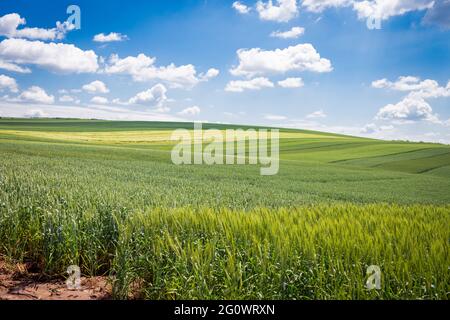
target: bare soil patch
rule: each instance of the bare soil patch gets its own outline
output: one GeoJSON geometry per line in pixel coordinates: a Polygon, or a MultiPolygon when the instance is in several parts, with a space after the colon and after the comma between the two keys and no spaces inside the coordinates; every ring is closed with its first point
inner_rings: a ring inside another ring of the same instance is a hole
{"type": "Polygon", "coordinates": [[[66,285],[64,279],[53,279],[31,271],[26,264],[10,264],[0,257],[0,300],[102,300],[111,298],[111,288],[107,277],[92,277],[88,278],[84,277],[81,278],[81,290],[69,290],[66,285]]]}

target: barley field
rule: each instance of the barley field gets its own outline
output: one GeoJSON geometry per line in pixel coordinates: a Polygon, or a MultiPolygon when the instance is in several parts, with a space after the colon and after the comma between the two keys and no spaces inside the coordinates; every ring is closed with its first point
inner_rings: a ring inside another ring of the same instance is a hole
{"type": "MultiPolygon", "coordinates": [[[[180,128],[193,129],[192,123],[137,122],[55,119],[0,119],[0,255],[12,261],[32,263],[41,274],[56,277],[64,276],[69,265],[78,265],[86,276],[103,275],[110,277],[114,298],[173,299],[448,299],[450,294],[450,145],[376,140],[301,130],[281,129],[280,134],[280,172],[273,176],[261,176],[257,165],[175,166],[170,159],[172,129],[180,128]],[[381,268],[381,289],[369,290],[364,286],[368,276],[365,271],[372,264],[381,268]]],[[[205,128],[227,129],[235,126],[205,124],[205,128]]]]}

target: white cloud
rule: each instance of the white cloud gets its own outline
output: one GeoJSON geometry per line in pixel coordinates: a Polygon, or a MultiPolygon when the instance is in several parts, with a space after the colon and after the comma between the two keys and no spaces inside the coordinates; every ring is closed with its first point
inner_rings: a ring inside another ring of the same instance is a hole
{"type": "Polygon", "coordinates": [[[214,68],[210,68],[206,73],[207,74],[200,74],[200,77],[201,81],[207,81],[218,76],[220,72],[220,71],[214,68]]]}
{"type": "Polygon", "coordinates": [[[408,96],[398,103],[394,105],[390,104],[381,109],[378,114],[377,117],[381,119],[401,120],[410,121],[425,120],[439,123],[438,116],[432,113],[432,107],[423,99],[431,98],[446,97],[450,97],[450,88],[448,83],[446,87],[439,86],[438,82],[434,80],[428,79],[421,81],[421,78],[410,76],[403,76],[398,78],[395,82],[388,81],[387,79],[383,79],[372,82],[372,86],[375,88],[387,88],[392,90],[409,92],[408,96]]]}
{"type": "Polygon", "coordinates": [[[104,43],[107,42],[118,42],[123,41],[128,39],[128,37],[127,36],[120,33],[112,32],[106,35],[103,33],[98,34],[94,36],[93,41],[98,42],[104,43]]]}
{"type": "Polygon", "coordinates": [[[109,91],[109,90],[103,81],[96,80],[86,85],[83,85],[82,89],[87,92],[92,94],[97,93],[108,93],[109,91]]]}
{"type": "Polygon", "coordinates": [[[299,88],[304,86],[304,82],[303,81],[301,78],[287,78],[287,79],[280,81],[278,81],[278,85],[284,88],[299,88]]]}
{"type": "Polygon", "coordinates": [[[0,91],[7,89],[12,92],[18,92],[18,87],[17,83],[15,79],[5,75],[0,75],[0,91]]]}
{"type": "Polygon", "coordinates": [[[353,8],[358,13],[358,17],[362,19],[369,18],[377,18],[385,20],[393,16],[403,15],[408,12],[428,9],[433,7],[434,0],[367,0],[365,1],[354,1],[353,8]]]}
{"type": "Polygon", "coordinates": [[[93,50],[84,51],[71,44],[53,43],[46,43],[39,41],[30,41],[23,39],[5,39],[0,44],[0,58],[13,63],[22,64],[31,64],[54,71],[66,73],[92,73],[98,70],[97,56],[93,50]]]}
{"type": "Polygon", "coordinates": [[[31,73],[31,70],[28,68],[24,68],[16,64],[6,61],[0,59],[0,69],[2,69],[13,72],[22,73],[26,74],[27,73],[31,73]]]}
{"type": "Polygon", "coordinates": [[[384,132],[389,131],[394,129],[394,126],[390,125],[386,126],[377,126],[377,125],[373,123],[370,123],[361,128],[361,133],[370,135],[372,134],[384,132]]]}
{"type": "Polygon", "coordinates": [[[379,110],[376,119],[381,120],[392,120],[400,122],[405,122],[418,121],[422,120],[439,123],[438,117],[434,114],[431,107],[424,99],[420,98],[415,98],[408,96],[398,103],[396,104],[389,104],[379,110]]]}
{"type": "Polygon", "coordinates": [[[11,13],[0,17],[0,35],[5,36],[9,38],[25,38],[37,40],[60,40],[65,37],[66,33],[74,29],[73,25],[66,22],[62,23],[58,22],[56,23],[56,27],[51,29],[35,28],[26,28],[18,29],[19,26],[26,24],[26,20],[16,13],[11,13]]]}
{"type": "Polygon", "coordinates": [[[301,27],[292,27],[290,30],[282,32],[283,31],[275,31],[271,33],[271,37],[275,37],[285,39],[294,39],[304,34],[305,29],[301,27]]]}
{"type": "Polygon", "coordinates": [[[241,14],[245,14],[249,13],[251,9],[246,5],[241,3],[242,2],[236,1],[232,4],[232,8],[233,8],[241,14]]]}
{"type": "MultiPolygon", "coordinates": [[[[117,55],[112,55],[107,65],[104,70],[105,73],[110,74],[127,74],[132,76],[134,81],[143,82],[156,80],[166,82],[171,87],[181,87],[190,88],[196,85],[201,81],[205,81],[209,78],[201,78],[197,77],[197,73],[195,67],[190,64],[176,67],[173,63],[167,66],[158,67],[154,65],[156,59],[140,53],[137,57],[129,56],[121,60],[117,55]]],[[[209,76],[216,74],[215,69],[209,69],[209,76]]]]}
{"type": "Polygon", "coordinates": [[[96,96],[91,99],[91,103],[98,104],[106,104],[108,103],[108,99],[104,97],[98,96],[96,96]]]}
{"type": "Polygon", "coordinates": [[[231,74],[238,76],[247,76],[249,77],[269,73],[285,73],[291,71],[301,71],[328,72],[333,71],[330,60],[320,57],[320,55],[310,43],[300,44],[283,49],[276,49],[272,51],[266,51],[259,48],[245,49],[239,49],[237,53],[239,60],[239,65],[230,70],[231,74]]]}
{"type": "Polygon", "coordinates": [[[157,84],[150,89],[139,93],[128,101],[132,104],[147,102],[163,100],[166,100],[167,98],[166,94],[167,90],[164,85],[160,84],[157,84]]]}
{"type": "Polygon", "coordinates": [[[282,121],[287,119],[287,117],[286,116],[270,114],[265,114],[264,117],[264,119],[272,121],[282,121]]]}
{"type": "Polygon", "coordinates": [[[304,7],[309,11],[319,13],[324,11],[325,9],[333,7],[338,8],[336,7],[341,7],[348,6],[354,3],[354,0],[303,0],[302,5],[304,7]]]}
{"type": "Polygon", "coordinates": [[[411,96],[426,98],[449,97],[450,95],[450,88],[448,83],[447,87],[443,87],[439,86],[438,82],[434,80],[428,79],[421,81],[421,79],[417,77],[409,76],[401,76],[394,82],[384,79],[377,80],[372,82],[372,87],[377,88],[385,88],[398,91],[409,91],[411,96]]]}
{"type": "Polygon", "coordinates": [[[262,1],[258,1],[256,5],[256,9],[259,14],[260,19],[264,20],[280,22],[287,22],[297,16],[298,14],[297,0],[275,0],[275,6],[273,0],[269,0],[266,2],[262,1]]]}
{"type": "Polygon", "coordinates": [[[129,99],[128,104],[141,104],[150,105],[156,107],[158,112],[167,112],[171,110],[165,105],[168,99],[166,94],[167,90],[165,86],[161,84],[157,84],[148,90],[139,93],[135,96],[129,99]]]}
{"type": "Polygon", "coordinates": [[[378,128],[375,123],[371,123],[369,124],[368,124],[361,129],[361,133],[370,134],[372,134],[378,132],[378,128]]]}
{"type": "Polygon", "coordinates": [[[201,109],[197,106],[193,106],[184,109],[178,113],[179,115],[188,116],[193,116],[198,115],[201,111],[201,109]]]}
{"type": "Polygon", "coordinates": [[[401,76],[394,82],[384,79],[377,80],[372,82],[372,87],[377,88],[382,88],[405,92],[409,92],[407,96],[401,101],[396,104],[389,104],[379,110],[376,119],[385,120],[390,120],[403,123],[406,122],[413,122],[422,120],[437,123],[443,124],[436,113],[434,114],[431,106],[425,99],[444,97],[450,97],[450,80],[445,87],[441,87],[437,81],[429,79],[421,81],[421,78],[410,76],[401,76]]]}
{"type": "MultiPolygon", "coordinates": [[[[385,20],[390,18],[390,17],[402,15],[409,12],[415,11],[428,10],[427,13],[433,14],[432,10],[437,6],[440,1],[434,0],[355,0],[303,0],[302,6],[307,10],[311,12],[320,13],[329,8],[349,7],[350,6],[356,11],[360,19],[375,18],[385,20]]],[[[448,23],[448,15],[441,11],[433,20],[437,20],[438,23],[448,23]]],[[[428,21],[425,17],[424,22],[428,21]]],[[[441,0],[445,2],[449,0],[441,0]]]]}
{"type": "Polygon", "coordinates": [[[37,86],[33,86],[28,89],[22,92],[18,97],[19,100],[29,102],[36,103],[49,104],[53,104],[54,102],[54,96],[52,95],[48,95],[45,90],[37,86]]]}
{"type": "Polygon", "coordinates": [[[322,110],[317,110],[319,111],[316,111],[312,113],[307,115],[306,118],[309,119],[319,118],[323,118],[327,117],[326,113],[322,110]]]}
{"type": "Polygon", "coordinates": [[[263,88],[270,88],[274,87],[274,85],[269,79],[262,77],[258,77],[260,78],[256,78],[249,80],[242,80],[230,81],[227,85],[225,89],[225,91],[234,92],[242,92],[245,90],[259,90],[263,88]]]}

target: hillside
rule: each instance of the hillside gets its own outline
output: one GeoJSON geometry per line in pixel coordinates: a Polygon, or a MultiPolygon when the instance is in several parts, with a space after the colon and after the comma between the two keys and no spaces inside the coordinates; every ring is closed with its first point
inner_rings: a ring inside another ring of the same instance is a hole
{"type": "MultiPolygon", "coordinates": [[[[392,142],[301,130],[281,129],[280,154],[281,162],[279,175],[271,177],[260,177],[257,173],[258,166],[174,166],[169,157],[174,143],[169,140],[174,129],[179,127],[192,128],[192,123],[129,122],[72,120],[16,120],[0,119],[0,146],[4,161],[2,165],[4,170],[13,170],[20,163],[25,179],[41,166],[47,168],[46,180],[59,175],[58,169],[62,167],[69,176],[76,173],[77,179],[72,184],[83,178],[88,179],[93,170],[104,186],[113,185],[120,199],[127,203],[131,192],[142,194],[141,183],[146,182],[146,194],[155,196],[166,205],[194,203],[186,197],[193,192],[198,193],[196,204],[250,208],[261,205],[274,207],[296,205],[321,201],[391,202],[406,203],[449,203],[450,146],[426,143],[392,142]],[[244,196],[242,189],[253,191],[244,196]],[[175,193],[179,199],[175,200],[170,198],[175,193]],[[220,191],[217,187],[216,181],[220,181],[220,191]]],[[[234,126],[205,124],[204,128],[229,128],[234,126]]],[[[141,196],[138,202],[148,203],[149,199],[141,196]]]]}
{"type": "MultiPolygon", "coordinates": [[[[0,119],[0,260],[27,266],[33,273],[58,278],[65,277],[68,266],[77,265],[85,277],[101,276],[101,283],[111,283],[112,289],[105,293],[116,299],[140,298],[153,299],[447,299],[449,290],[449,259],[450,147],[437,144],[382,141],[301,130],[281,130],[279,174],[261,177],[258,165],[173,165],[170,154],[174,144],[170,139],[171,133],[180,123],[154,123],[66,120],[16,120],[0,119]],[[382,289],[371,291],[366,289],[367,267],[377,265],[382,272],[382,289]]],[[[210,124],[204,127],[229,128],[210,124]]],[[[190,130],[192,124],[180,124],[190,130]]]]}

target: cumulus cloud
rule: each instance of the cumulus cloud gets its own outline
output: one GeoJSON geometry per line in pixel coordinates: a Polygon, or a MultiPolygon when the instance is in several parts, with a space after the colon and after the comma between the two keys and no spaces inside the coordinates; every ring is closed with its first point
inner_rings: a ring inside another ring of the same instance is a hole
{"type": "Polygon", "coordinates": [[[425,99],[444,97],[450,97],[450,80],[445,87],[440,85],[436,80],[427,79],[422,81],[420,78],[411,76],[401,76],[395,81],[390,81],[386,79],[382,79],[372,82],[372,87],[377,88],[385,88],[398,91],[408,92],[408,95],[402,100],[396,104],[389,104],[379,110],[376,119],[385,120],[389,120],[401,122],[411,122],[423,120],[435,123],[443,123],[439,119],[438,115],[433,113],[432,107],[425,99]]]}
{"type": "Polygon", "coordinates": [[[205,74],[200,74],[200,80],[203,81],[207,81],[218,76],[220,72],[220,71],[214,68],[210,68],[205,74]]]}
{"type": "Polygon", "coordinates": [[[286,31],[276,31],[272,32],[270,36],[284,39],[294,39],[304,34],[305,29],[301,27],[292,27],[290,30],[286,31]]]}
{"type": "Polygon", "coordinates": [[[433,114],[433,111],[431,107],[424,99],[420,98],[416,98],[408,96],[398,103],[396,104],[389,104],[379,110],[377,114],[376,119],[383,120],[392,120],[402,122],[418,121],[423,120],[433,122],[439,122],[437,115],[433,114]]]}
{"type": "Polygon", "coordinates": [[[198,115],[201,111],[201,109],[197,106],[193,106],[184,109],[178,113],[179,115],[188,116],[193,116],[198,115]]]}
{"type": "Polygon", "coordinates": [[[244,76],[251,77],[256,75],[260,75],[268,73],[284,73],[292,71],[331,72],[332,68],[330,60],[321,57],[320,55],[310,43],[300,44],[283,49],[267,50],[263,50],[259,48],[245,49],[239,49],[237,52],[239,62],[238,66],[230,70],[230,74],[237,76],[244,76]]]}
{"type": "Polygon", "coordinates": [[[241,14],[245,14],[249,13],[251,9],[246,5],[238,1],[236,1],[232,4],[232,8],[236,9],[235,10],[241,14]]]}
{"type": "Polygon", "coordinates": [[[378,127],[373,123],[369,123],[371,124],[368,124],[361,129],[361,133],[369,134],[376,133],[378,131],[378,127]]]}
{"type": "Polygon", "coordinates": [[[123,41],[128,39],[128,37],[127,36],[120,33],[112,32],[106,35],[103,33],[98,34],[94,36],[93,41],[96,42],[104,43],[109,42],[118,42],[123,41]]]}
{"type": "Polygon", "coordinates": [[[39,41],[31,41],[23,39],[5,39],[0,44],[0,59],[13,63],[20,64],[30,64],[54,71],[65,73],[92,73],[97,71],[98,67],[97,56],[94,51],[90,50],[84,51],[71,44],[53,43],[46,43],[39,41]]]}
{"type": "Polygon", "coordinates": [[[296,88],[303,87],[304,85],[304,83],[302,79],[300,78],[287,78],[287,79],[280,81],[278,81],[278,85],[284,88],[296,88]]]}
{"type": "Polygon", "coordinates": [[[361,133],[366,134],[371,134],[383,132],[391,130],[395,129],[393,128],[395,127],[391,125],[385,126],[386,125],[378,126],[373,123],[370,123],[361,128],[361,133]]]}
{"type": "Polygon", "coordinates": [[[170,109],[166,105],[167,99],[168,101],[167,94],[167,88],[162,84],[157,84],[150,89],[141,92],[137,94],[133,97],[129,99],[128,104],[135,104],[148,105],[156,107],[157,111],[162,112],[168,112],[170,109]]]}
{"type": "Polygon", "coordinates": [[[354,1],[353,8],[357,13],[359,18],[363,19],[368,18],[377,18],[385,20],[393,16],[398,16],[412,11],[416,11],[425,10],[433,7],[434,0],[368,0],[364,1],[354,1]]]}
{"type": "Polygon", "coordinates": [[[104,70],[105,73],[110,74],[124,74],[131,75],[134,81],[141,82],[152,81],[156,80],[166,82],[171,87],[181,87],[190,88],[198,84],[199,82],[207,80],[218,73],[216,69],[210,69],[207,73],[207,78],[202,78],[198,76],[195,67],[191,64],[179,66],[174,65],[173,63],[167,66],[158,67],[154,65],[156,59],[145,55],[140,53],[137,57],[129,56],[121,60],[118,55],[112,55],[104,70]]]}
{"type": "Polygon", "coordinates": [[[7,89],[12,92],[18,92],[18,87],[17,83],[15,79],[5,75],[0,75],[0,91],[7,89]]]}
{"type": "Polygon", "coordinates": [[[304,0],[301,5],[307,10],[311,12],[320,13],[329,8],[350,7],[355,11],[360,19],[375,18],[385,20],[391,17],[403,15],[409,12],[427,10],[426,16],[423,21],[430,21],[439,23],[442,25],[449,24],[448,9],[446,13],[445,9],[449,7],[448,0],[443,0],[439,1],[435,0],[304,0]]]}
{"type": "Polygon", "coordinates": [[[98,104],[106,104],[108,103],[108,99],[104,97],[98,96],[96,96],[91,99],[91,103],[98,104]]]}
{"type": "Polygon", "coordinates": [[[82,89],[87,92],[92,94],[99,93],[108,93],[109,91],[109,90],[103,81],[96,80],[92,82],[83,86],[82,89]]]}
{"type": "Polygon", "coordinates": [[[0,69],[3,69],[8,71],[26,74],[27,73],[31,73],[31,70],[28,68],[24,68],[16,64],[6,61],[0,59],[0,69]]]}
{"type": "Polygon", "coordinates": [[[260,19],[264,20],[280,22],[287,22],[297,16],[298,14],[297,0],[275,0],[275,5],[273,0],[269,0],[265,2],[263,1],[258,1],[256,5],[256,11],[258,12],[260,19]]]}
{"type": "Polygon", "coordinates": [[[441,87],[437,81],[431,79],[427,79],[422,81],[419,77],[409,76],[400,76],[397,80],[393,82],[386,79],[382,79],[378,80],[372,82],[372,87],[380,89],[385,88],[398,91],[402,91],[411,92],[409,95],[423,98],[427,98],[450,97],[450,80],[446,87],[441,87]]]}
{"type": "Polygon", "coordinates": [[[52,95],[48,95],[45,90],[37,86],[33,86],[28,89],[22,92],[18,97],[19,100],[22,101],[36,103],[49,104],[53,104],[54,102],[54,96],[52,95]]]}
{"type": "Polygon", "coordinates": [[[66,33],[74,29],[73,25],[66,22],[63,23],[57,22],[55,28],[48,29],[38,28],[27,28],[17,29],[21,26],[26,24],[26,20],[16,13],[11,13],[0,17],[0,35],[5,36],[9,38],[26,38],[36,40],[60,40],[65,37],[66,33]]]}
{"type": "Polygon", "coordinates": [[[259,90],[263,88],[270,88],[274,87],[274,84],[268,79],[264,77],[260,77],[249,80],[242,80],[230,81],[227,85],[225,89],[225,91],[232,92],[242,92],[246,90],[259,90]]]}
{"type": "Polygon", "coordinates": [[[319,111],[316,111],[312,113],[307,115],[306,118],[309,119],[325,118],[327,117],[326,113],[322,110],[317,110],[319,111]]]}

